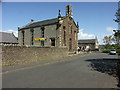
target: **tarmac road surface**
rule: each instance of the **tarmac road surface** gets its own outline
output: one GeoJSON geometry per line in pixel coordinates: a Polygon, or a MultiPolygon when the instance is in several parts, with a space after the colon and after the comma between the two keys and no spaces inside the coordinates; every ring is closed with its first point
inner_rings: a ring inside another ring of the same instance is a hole
{"type": "Polygon", "coordinates": [[[110,69],[107,66],[108,62],[110,65],[108,65],[109,67],[116,58],[117,60],[117,56],[115,55],[111,55],[100,53],[90,53],[92,54],[82,55],[84,56],[79,55],[68,58],[63,59],[60,63],[60,61],[56,63],[51,63],[34,67],[34,66],[26,69],[18,70],[2,74],[2,84],[3,88],[116,88],[117,82],[116,78],[111,75],[107,73],[107,69],[110,69]]]}

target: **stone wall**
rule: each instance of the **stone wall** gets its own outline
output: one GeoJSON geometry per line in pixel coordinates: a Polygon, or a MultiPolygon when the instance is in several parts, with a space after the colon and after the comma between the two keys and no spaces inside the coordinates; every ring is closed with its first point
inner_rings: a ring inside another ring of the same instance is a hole
{"type": "MultiPolygon", "coordinates": [[[[24,44],[27,45],[31,45],[31,40],[32,36],[31,32],[32,28],[34,30],[33,37],[34,39],[38,38],[42,38],[41,30],[41,26],[39,27],[30,28],[28,29],[18,30],[18,41],[20,45],[23,45],[23,36],[22,31],[24,31],[24,44]]],[[[58,32],[60,31],[56,30],[57,25],[55,24],[51,24],[53,25],[48,25],[44,26],[45,30],[44,28],[44,38],[47,38],[47,40],[45,40],[44,45],[47,46],[51,46],[51,38],[58,38],[56,39],[57,41],[55,43],[57,47],[59,44],[58,32]]],[[[41,42],[39,41],[34,41],[33,39],[34,45],[40,45],[41,47],[41,42]]]]}
{"type": "Polygon", "coordinates": [[[60,58],[68,56],[68,50],[65,48],[48,47],[44,47],[34,46],[35,47],[31,46],[26,47],[28,46],[2,46],[2,62],[3,66],[8,66],[21,64],[35,62],[45,60],[52,60],[58,58],[60,58]]]}
{"type": "Polygon", "coordinates": [[[65,46],[65,45],[66,43],[66,45],[66,47],[67,47],[69,51],[77,51],[78,45],[78,29],[75,24],[73,19],[72,18],[66,17],[63,21],[63,23],[61,25],[61,31],[60,29],[61,35],[61,46],[65,46]],[[63,40],[65,39],[63,38],[66,38],[66,42],[63,40]],[[66,36],[64,37],[64,33],[65,35],[66,36]]]}

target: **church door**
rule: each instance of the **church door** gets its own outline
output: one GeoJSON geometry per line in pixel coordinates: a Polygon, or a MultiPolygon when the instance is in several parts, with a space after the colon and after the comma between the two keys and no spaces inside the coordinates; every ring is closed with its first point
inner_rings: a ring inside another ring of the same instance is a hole
{"type": "Polygon", "coordinates": [[[51,38],[51,46],[55,46],[55,38],[51,38]]]}

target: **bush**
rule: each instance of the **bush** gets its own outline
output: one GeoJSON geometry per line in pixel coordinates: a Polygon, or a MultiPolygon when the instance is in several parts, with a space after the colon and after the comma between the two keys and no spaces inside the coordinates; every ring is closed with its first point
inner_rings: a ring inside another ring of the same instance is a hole
{"type": "Polygon", "coordinates": [[[101,51],[104,53],[110,53],[110,50],[109,49],[105,49],[101,51]]]}
{"type": "Polygon", "coordinates": [[[115,52],[120,53],[120,49],[115,52]]]}

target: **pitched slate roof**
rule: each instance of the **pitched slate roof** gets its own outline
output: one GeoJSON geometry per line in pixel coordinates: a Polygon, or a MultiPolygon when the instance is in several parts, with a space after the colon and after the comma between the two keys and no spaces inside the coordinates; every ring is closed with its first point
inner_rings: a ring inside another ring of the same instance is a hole
{"type": "Polygon", "coordinates": [[[97,39],[81,39],[83,40],[78,40],[78,44],[95,44],[96,40],[97,39]]]}
{"type": "MultiPolygon", "coordinates": [[[[58,23],[59,19],[59,18],[54,18],[52,19],[47,20],[36,22],[31,22],[26,25],[22,27],[20,27],[20,30],[23,29],[31,28],[36,27],[47,25],[58,23]]],[[[60,18],[62,19],[64,19],[66,16],[62,17],[60,18]]]]}
{"type": "Polygon", "coordinates": [[[1,32],[0,33],[0,43],[18,43],[18,41],[16,37],[15,37],[13,33],[1,32]]]}

